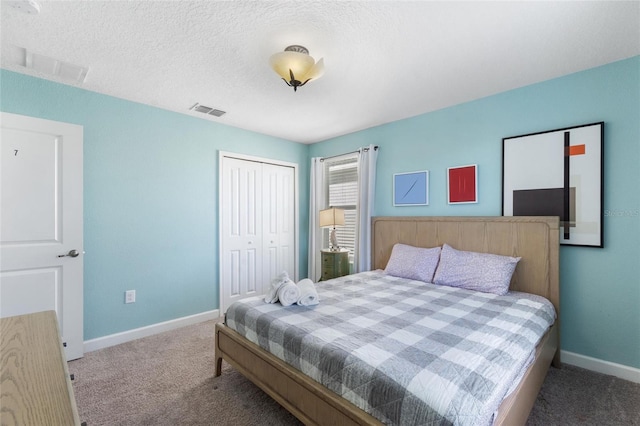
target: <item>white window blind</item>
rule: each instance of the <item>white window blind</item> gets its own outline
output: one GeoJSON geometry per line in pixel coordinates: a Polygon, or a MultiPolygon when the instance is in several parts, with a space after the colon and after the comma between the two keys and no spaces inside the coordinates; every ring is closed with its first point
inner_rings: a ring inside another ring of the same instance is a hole
{"type": "MultiPolygon", "coordinates": [[[[355,155],[347,157],[342,157],[339,159],[327,159],[324,161],[325,165],[325,174],[327,205],[330,207],[337,207],[345,210],[345,225],[336,227],[336,234],[339,246],[344,249],[349,250],[349,257],[351,261],[353,260],[356,238],[356,227],[358,192],[358,178],[357,157],[355,155]]],[[[328,244],[329,232],[326,230],[323,237],[325,242],[326,247],[328,244]]]]}

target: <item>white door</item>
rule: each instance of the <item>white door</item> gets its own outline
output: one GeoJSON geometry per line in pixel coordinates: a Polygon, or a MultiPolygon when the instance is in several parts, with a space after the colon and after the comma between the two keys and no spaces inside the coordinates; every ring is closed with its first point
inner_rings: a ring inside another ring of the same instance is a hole
{"type": "Polygon", "coordinates": [[[296,169],[294,165],[266,163],[264,159],[257,159],[253,157],[235,158],[221,152],[220,207],[220,296],[222,313],[232,303],[243,298],[264,294],[271,279],[282,271],[287,271],[292,279],[297,279],[297,264],[296,169]]]}
{"type": "Polygon", "coordinates": [[[261,164],[254,162],[225,157],[223,160],[221,186],[221,233],[222,242],[220,272],[221,278],[222,298],[221,302],[225,310],[231,303],[242,298],[262,293],[261,269],[262,243],[262,197],[261,164]]]}
{"type": "Polygon", "coordinates": [[[279,166],[271,164],[263,164],[262,174],[263,188],[263,223],[264,249],[262,279],[263,283],[269,283],[271,279],[286,270],[291,278],[295,280],[295,246],[294,193],[295,189],[294,180],[294,171],[292,167],[279,166]]]}
{"type": "Polygon", "coordinates": [[[5,317],[47,310],[56,311],[68,360],[83,356],[83,130],[81,126],[0,112],[1,133],[0,151],[0,317],[5,317]]]}

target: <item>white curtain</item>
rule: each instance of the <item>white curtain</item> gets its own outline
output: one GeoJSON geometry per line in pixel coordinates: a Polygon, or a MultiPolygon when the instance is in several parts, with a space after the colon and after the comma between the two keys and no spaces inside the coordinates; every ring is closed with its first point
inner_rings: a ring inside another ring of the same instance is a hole
{"type": "Polygon", "coordinates": [[[308,262],[308,276],[312,281],[317,282],[321,276],[320,257],[320,251],[322,248],[322,235],[321,230],[318,225],[318,212],[325,208],[324,171],[324,166],[320,157],[315,157],[311,159],[310,177],[310,190],[309,229],[308,262]]]}
{"type": "Polygon", "coordinates": [[[373,145],[360,149],[358,156],[358,207],[356,247],[354,261],[354,272],[359,272],[371,270],[371,219],[374,208],[376,173],[377,148],[373,145]]]}

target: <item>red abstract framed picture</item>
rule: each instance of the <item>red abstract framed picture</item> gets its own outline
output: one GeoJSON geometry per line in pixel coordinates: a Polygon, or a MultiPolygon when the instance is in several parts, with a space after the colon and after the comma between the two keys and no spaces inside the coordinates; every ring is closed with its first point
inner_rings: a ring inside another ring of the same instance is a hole
{"type": "Polygon", "coordinates": [[[448,204],[478,203],[477,180],[477,164],[469,165],[447,168],[448,204]]]}

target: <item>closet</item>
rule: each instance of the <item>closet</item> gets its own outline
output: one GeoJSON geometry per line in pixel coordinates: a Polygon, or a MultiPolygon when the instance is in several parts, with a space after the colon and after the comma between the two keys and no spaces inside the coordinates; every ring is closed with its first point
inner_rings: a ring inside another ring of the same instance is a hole
{"type": "Polygon", "coordinates": [[[236,300],[263,294],[273,277],[286,270],[293,281],[297,279],[297,165],[265,159],[220,152],[219,238],[220,244],[220,304],[221,314],[225,312],[228,306],[236,300]]]}

